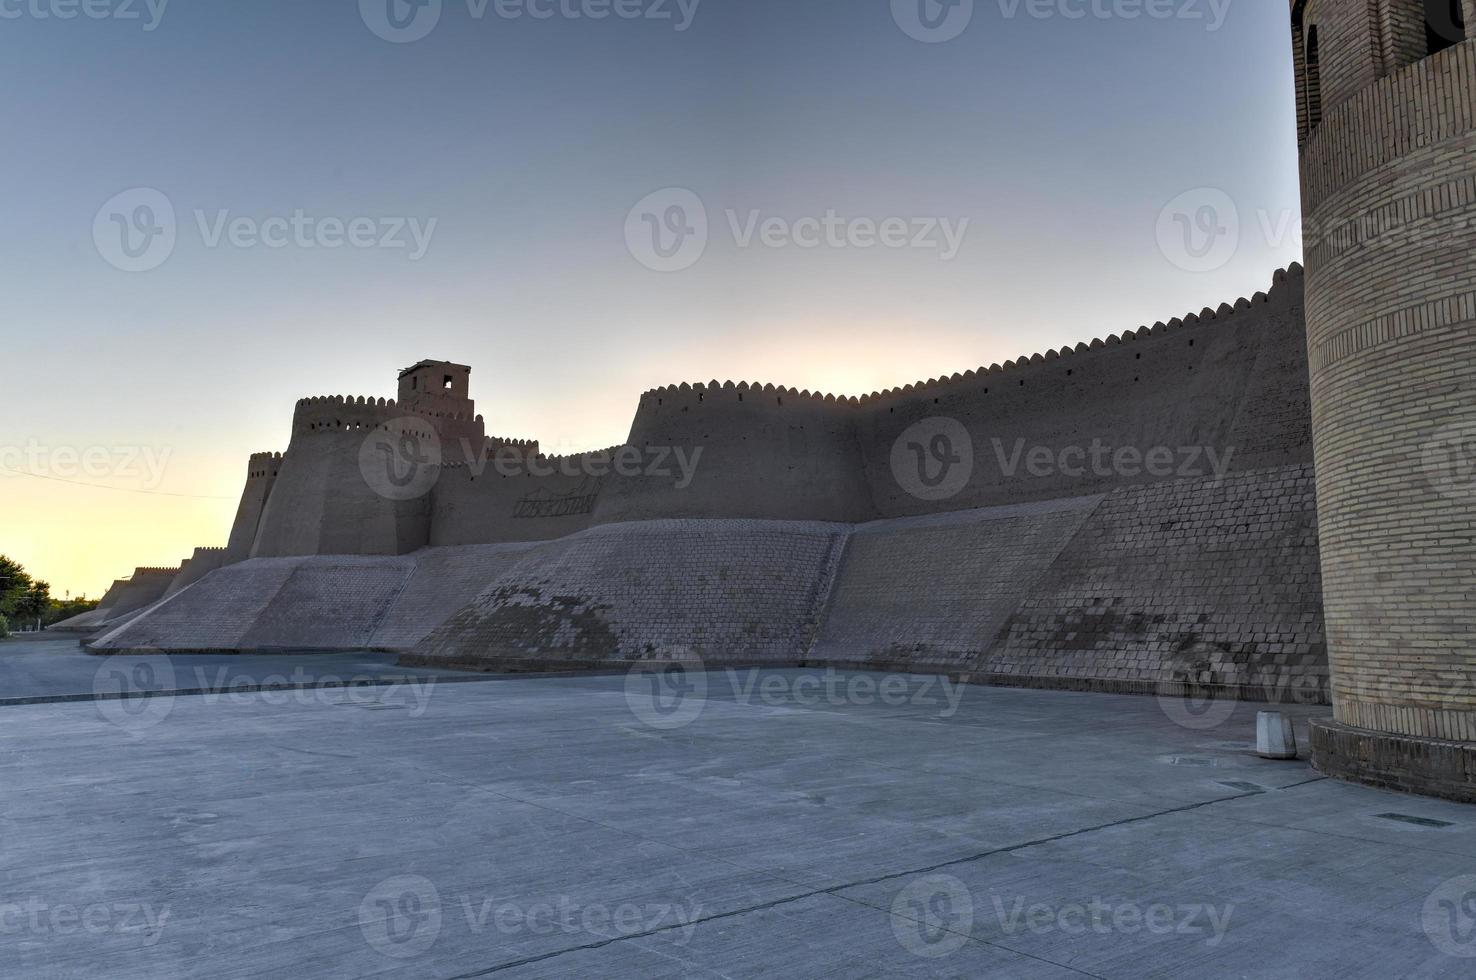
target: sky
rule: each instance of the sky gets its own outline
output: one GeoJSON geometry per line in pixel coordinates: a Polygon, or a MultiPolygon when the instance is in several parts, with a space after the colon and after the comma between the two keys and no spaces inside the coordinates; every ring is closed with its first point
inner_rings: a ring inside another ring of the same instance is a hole
{"type": "Polygon", "coordinates": [[[0,0],[0,177],[7,219],[0,228],[0,349],[6,380],[0,410],[0,550],[52,583],[54,594],[97,594],[137,565],[175,565],[195,547],[224,544],[251,452],[285,450],[295,400],[320,393],[392,397],[398,370],[425,357],[472,364],[472,393],[492,435],[540,439],[547,451],[593,450],[623,442],[641,391],[677,381],[735,380],[858,395],[1116,333],[1268,289],[1273,271],[1300,258],[1293,85],[1286,4],[1254,0],[736,0],[182,0],[0,0]]]}

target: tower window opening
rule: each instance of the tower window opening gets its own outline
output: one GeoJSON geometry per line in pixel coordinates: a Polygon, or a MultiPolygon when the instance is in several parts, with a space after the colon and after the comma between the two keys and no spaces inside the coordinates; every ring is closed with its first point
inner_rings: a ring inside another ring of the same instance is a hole
{"type": "Polygon", "coordinates": [[[1308,110],[1308,126],[1309,132],[1317,127],[1322,122],[1322,104],[1319,29],[1314,25],[1308,28],[1305,57],[1306,63],[1306,91],[1308,110]]]}
{"type": "Polygon", "coordinates": [[[443,379],[443,390],[450,390],[453,386],[453,378],[449,375],[445,375],[443,379]]]}
{"type": "Polygon", "coordinates": [[[1433,55],[1465,40],[1466,36],[1462,0],[1425,0],[1427,42],[1429,53],[1433,55]]]}

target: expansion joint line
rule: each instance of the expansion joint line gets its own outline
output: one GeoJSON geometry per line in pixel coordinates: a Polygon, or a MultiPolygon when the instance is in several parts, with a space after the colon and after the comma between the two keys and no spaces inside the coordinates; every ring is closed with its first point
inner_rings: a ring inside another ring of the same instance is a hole
{"type": "MultiPolygon", "coordinates": [[[[890,912],[888,908],[839,893],[850,889],[883,883],[892,880],[930,874],[1003,854],[1007,854],[1096,832],[1205,808],[1213,805],[1265,795],[1269,791],[1257,790],[1139,815],[989,850],[928,866],[847,882],[696,919],[680,926],[667,926],[579,945],[497,965],[480,971],[455,975],[447,980],[470,980],[545,961],[570,953],[598,949],[627,940],[645,938],[663,933],[762,911],[824,895],[883,912],[890,912]]],[[[1048,959],[958,932],[970,941],[1067,969],[1087,977],[1099,977],[1048,959]]],[[[1322,781],[1329,777],[1317,777],[1272,790],[1277,792],[1322,781]]]]}

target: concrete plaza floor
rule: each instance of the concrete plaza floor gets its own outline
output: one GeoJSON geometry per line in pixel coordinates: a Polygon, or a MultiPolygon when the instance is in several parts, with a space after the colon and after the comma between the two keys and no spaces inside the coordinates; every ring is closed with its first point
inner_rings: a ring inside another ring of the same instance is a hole
{"type": "Polygon", "coordinates": [[[286,653],[250,656],[186,654],[162,658],[104,658],[87,654],[76,635],[44,634],[35,637],[20,635],[0,646],[0,706],[74,699],[90,699],[110,692],[120,694],[129,689],[136,693],[241,691],[264,686],[354,684],[392,684],[396,681],[436,676],[446,680],[473,680],[476,675],[438,669],[396,666],[393,653],[286,653]],[[120,683],[117,668],[121,665],[146,667],[135,676],[131,668],[120,683]]]}
{"type": "MultiPolygon", "coordinates": [[[[937,680],[799,669],[658,676],[500,679],[486,682],[254,692],[3,706],[0,718],[0,976],[11,977],[1081,977],[1321,977],[1472,976],[1476,969],[1476,827],[1476,809],[1323,780],[1303,762],[1266,762],[1249,753],[1257,704],[1191,707],[1144,697],[943,686],[937,680]]],[[[1327,708],[1292,709],[1301,721],[1327,708]]]]}

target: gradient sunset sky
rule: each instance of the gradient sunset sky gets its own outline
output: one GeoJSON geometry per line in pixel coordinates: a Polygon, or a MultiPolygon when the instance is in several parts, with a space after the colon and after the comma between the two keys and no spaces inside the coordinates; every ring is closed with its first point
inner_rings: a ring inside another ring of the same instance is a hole
{"type": "Polygon", "coordinates": [[[1293,93],[1286,3],[1241,2],[1177,0],[1174,18],[1095,17],[1087,0],[1046,5],[978,0],[962,34],[935,44],[909,34],[906,0],[702,0],[684,31],[672,19],[506,18],[472,0],[444,0],[435,28],[414,43],[392,43],[371,30],[375,0],[172,0],[158,18],[139,0],[140,20],[38,17],[28,0],[23,17],[0,20],[6,220],[0,239],[6,395],[0,415],[0,549],[63,592],[96,594],[137,565],[175,565],[197,545],[224,545],[250,452],[285,449],[295,399],[312,394],[392,395],[397,370],[427,356],[472,364],[472,392],[492,434],[540,439],[550,452],[621,443],[642,390],[678,381],[749,380],[856,395],[1118,332],[1268,289],[1273,270],[1301,257],[1285,219],[1298,211],[1293,93]],[[768,218],[969,219],[957,257],[931,249],[739,246],[725,211],[768,218]],[[310,218],[436,221],[427,249],[243,247],[206,234],[222,214],[255,222],[300,211],[310,218]],[[671,186],[695,192],[712,220],[707,251],[693,267],[665,274],[643,267],[626,243],[626,217],[644,196],[671,186]],[[149,272],[117,269],[94,241],[94,223],[106,201],[138,187],[162,193],[177,213],[174,251],[149,272]],[[1191,270],[1160,246],[1160,219],[1171,199],[1200,188],[1218,189],[1239,209],[1239,249],[1208,271],[1191,270]]]}

